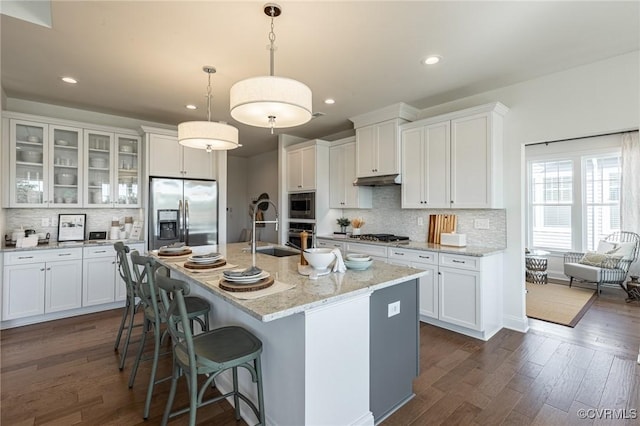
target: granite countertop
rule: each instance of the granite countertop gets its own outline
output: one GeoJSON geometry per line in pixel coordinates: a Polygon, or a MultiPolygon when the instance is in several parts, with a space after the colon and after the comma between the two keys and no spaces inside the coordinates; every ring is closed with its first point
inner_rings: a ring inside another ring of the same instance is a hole
{"type": "Polygon", "coordinates": [[[491,255],[504,252],[505,248],[501,248],[477,246],[468,246],[462,247],[446,246],[438,244],[415,241],[393,242],[384,242],[361,240],[357,238],[353,238],[335,237],[331,235],[318,235],[317,238],[327,239],[352,243],[377,245],[396,248],[400,248],[427,251],[433,251],[443,253],[456,254],[479,257],[491,255]]]}
{"type": "MultiPolygon", "coordinates": [[[[267,322],[299,313],[317,307],[342,300],[421,277],[428,272],[404,266],[393,265],[374,260],[370,268],[364,271],[349,270],[345,273],[331,273],[314,280],[298,273],[299,256],[277,257],[256,253],[255,265],[270,273],[279,282],[294,285],[291,289],[253,300],[240,300],[231,293],[219,289],[215,284],[220,280],[222,272],[192,272],[179,265],[187,257],[175,258],[158,258],[160,263],[181,274],[185,281],[198,285],[217,297],[221,298],[260,321],[267,322]]],[[[225,256],[227,263],[237,265],[238,269],[252,266],[252,255],[248,250],[247,243],[234,243],[218,247],[218,251],[225,256]]],[[[197,247],[193,247],[194,253],[197,253],[197,247]]]]}
{"type": "Polygon", "coordinates": [[[144,240],[86,240],[88,241],[68,242],[52,242],[48,244],[44,244],[33,247],[15,248],[17,247],[2,247],[1,252],[29,251],[32,250],[44,250],[66,248],[78,248],[107,245],[113,245],[116,241],[121,241],[126,245],[131,244],[144,243],[144,240]]]}

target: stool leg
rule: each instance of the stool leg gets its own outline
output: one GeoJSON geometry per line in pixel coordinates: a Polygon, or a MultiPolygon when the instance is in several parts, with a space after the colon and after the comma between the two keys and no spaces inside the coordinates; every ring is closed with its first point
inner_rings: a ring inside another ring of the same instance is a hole
{"type": "Polygon", "coordinates": [[[160,325],[156,322],[154,325],[154,349],[152,366],[150,378],[147,393],[143,417],[146,420],[149,416],[150,407],[153,391],[155,384],[158,362],[160,350],[161,336],[160,331],[160,325]]]}
{"type": "Polygon", "coordinates": [[[256,370],[257,378],[258,405],[259,413],[259,421],[261,426],[265,426],[265,416],[263,395],[262,378],[261,363],[261,359],[259,355],[254,361],[254,365],[256,370]]]}
{"type": "Polygon", "coordinates": [[[173,371],[172,375],[170,391],[168,397],[168,398],[163,416],[161,425],[165,426],[168,422],[172,407],[175,396],[177,386],[177,382],[180,375],[180,367],[176,363],[174,359],[173,366],[173,371]]]}
{"type": "Polygon", "coordinates": [[[138,351],[136,357],[133,368],[130,374],[129,385],[128,383],[129,389],[133,387],[139,364],[143,353],[146,340],[146,336],[150,325],[149,321],[145,318],[143,326],[143,331],[141,339],[140,339],[138,351]]]}
{"type": "Polygon", "coordinates": [[[125,339],[124,346],[122,351],[119,369],[123,370],[126,359],[127,354],[133,328],[135,320],[135,315],[136,311],[135,306],[135,300],[133,304],[129,304],[128,309],[128,313],[129,320],[127,324],[127,335],[125,339]]]}
{"type": "Polygon", "coordinates": [[[196,420],[198,397],[198,388],[196,366],[191,366],[189,373],[190,379],[188,380],[189,392],[190,403],[189,422],[189,426],[196,426],[196,420]]]}
{"type": "Polygon", "coordinates": [[[569,286],[571,288],[573,280],[573,277],[570,277],[570,281],[569,286]]]}
{"type": "Polygon", "coordinates": [[[129,298],[126,299],[126,304],[123,310],[123,313],[117,336],[114,347],[114,350],[118,350],[120,342],[124,327],[125,327],[125,322],[129,312],[129,298]]]}
{"type": "Polygon", "coordinates": [[[237,367],[233,367],[232,369],[233,383],[234,399],[235,411],[236,420],[240,420],[241,416],[240,415],[240,405],[239,407],[240,402],[238,394],[238,376],[237,367]]]}

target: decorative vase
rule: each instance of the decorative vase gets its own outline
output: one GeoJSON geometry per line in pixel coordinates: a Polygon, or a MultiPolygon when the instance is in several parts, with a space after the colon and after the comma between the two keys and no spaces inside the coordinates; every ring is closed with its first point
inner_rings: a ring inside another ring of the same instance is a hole
{"type": "Polygon", "coordinates": [[[340,226],[341,231],[339,232],[343,233],[346,233],[346,226],[340,226]]]}
{"type": "Polygon", "coordinates": [[[353,228],[352,233],[352,235],[360,235],[361,233],[361,228],[353,228]]]}

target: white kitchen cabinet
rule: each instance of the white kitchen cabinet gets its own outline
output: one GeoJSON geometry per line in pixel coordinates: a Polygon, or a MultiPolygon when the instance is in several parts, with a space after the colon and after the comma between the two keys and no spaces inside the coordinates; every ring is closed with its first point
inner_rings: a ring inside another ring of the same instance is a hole
{"type": "Polygon", "coordinates": [[[82,276],[82,249],[79,248],[40,250],[30,250],[4,253],[2,320],[10,320],[77,308],[81,306],[82,276]]]}
{"type": "Polygon", "coordinates": [[[215,153],[183,146],[178,143],[177,133],[170,134],[148,133],[149,129],[143,128],[147,132],[147,144],[149,163],[148,162],[149,176],[203,179],[215,179],[215,153]]]}
{"type": "Polygon", "coordinates": [[[356,129],[356,171],[357,177],[380,176],[400,173],[400,146],[399,125],[407,121],[400,119],[393,119],[386,121],[373,124],[356,129]]]}
{"type": "Polygon", "coordinates": [[[445,122],[403,130],[401,134],[402,144],[402,207],[415,209],[424,208],[450,208],[450,128],[449,123],[445,122]]]}
{"type": "Polygon", "coordinates": [[[312,145],[299,148],[289,149],[287,152],[287,190],[290,192],[305,191],[314,191],[316,188],[316,146],[312,145]]]}
{"type": "Polygon", "coordinates": [[[356,178],[356,160],[355,156],[356,148],[355,139],[352,137],[339,141],[335,141],[330,148],[330,208],[372,208],[372,187],[355,186],[353,184],[356,178]]]}
{"type": "Polygon", "coordinates": [[[77,207],[81,205],[82,167],[82,129],[72,127],[18,119],[10,119],[9,154],[9,207],[77,207]]]}
{"type": "Polygon", "coordinates": [[[388,250],[388,263],[409,266],[426,271],[428,274],[419,278],[419,315],[438,319],[439,315],[438,260],[438,254],[434,252],[414,250],[390,247],[388,250]]]}
{"type": "Polygon", "coordinates": [[[96,130],[85,130],[84,135],[85,152],[84,156],[86,182],[84,196],[84,207],[106,208],[121,207],[132,208],[141,206],[140,194],[141,170],[141,139],[137,136],[120,134],[96,130]]]}
{"type": "Polygon", "coordinates": [[[116,287],[116,257],[115,252],[112,246],[99,246],[95,247],[85,247],[83,250],[83,289],[82,306],[88,306],[109,303],[115,301],[116,287]]]}
{"type": "Polygon", "coordinates": [[[499,208],[503,206],[502,158],[502,117],[509,110],[498,102],[445,115],[426,119],[403,125],[401,130],[402,148],[402,174],[403,178],[402,199],[402,208],[499,208]]]}
{"type": "Polygon", "coordinates": [[[502,254],[479,257],[440,253],[439,258],[438,281],[439,301],[438,305],[439,311],[438,321],[434,324],[475,337],[487,340],[502,328],[502,281],[499,273],[502,269],[502,254]]]}

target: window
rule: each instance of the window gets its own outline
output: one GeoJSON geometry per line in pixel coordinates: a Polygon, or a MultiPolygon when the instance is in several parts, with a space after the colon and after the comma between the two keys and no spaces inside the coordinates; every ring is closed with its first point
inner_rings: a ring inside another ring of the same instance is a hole
{"type": "Polygon", "coordinates": [[[621,164],[619,135],[606,137],[592,138],[596,141],[587,141],[583,140],[531,147],[527,147],[527,232],[527,247],[561,252],[595,250],[600,240],[620,229],[621,164]]]}

